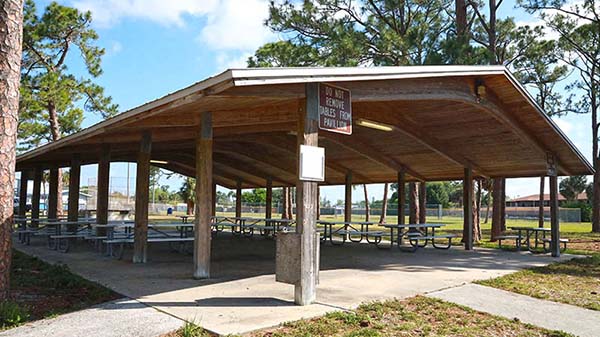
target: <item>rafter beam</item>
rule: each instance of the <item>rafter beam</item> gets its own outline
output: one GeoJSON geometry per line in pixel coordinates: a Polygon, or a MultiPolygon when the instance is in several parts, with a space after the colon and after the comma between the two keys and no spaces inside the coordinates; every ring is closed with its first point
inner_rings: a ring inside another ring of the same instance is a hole
{"type": "Polygon", "coordinates": [[[403,170],[418,180],[425,181],[425,177],[418,173],[407,165],[385,155],[381,155],[379,150],[360,138],[355,133],[351,136],[344,136],[329,132],[323,132],[319,135],[329,141],[354,152],[368,159],[378,163],[396,172],[402,170],[403,170]]]}

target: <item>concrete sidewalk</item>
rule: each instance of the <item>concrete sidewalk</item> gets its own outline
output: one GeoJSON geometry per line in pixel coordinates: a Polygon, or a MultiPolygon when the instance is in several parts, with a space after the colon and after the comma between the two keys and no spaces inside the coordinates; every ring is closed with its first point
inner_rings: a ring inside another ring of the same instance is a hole
{"type": "Polygon", "coordinates": [[[512,319],[517,318],[523,322],[554,330],[559,330],[583,337],[600,337],[600,312],[586,309],[575,306],[543,300],[490,287],[472,284],[465,285],[429,293],[427,296],[466,306],[476,310],[512,319]]]}
{"type": "Polygon", "coordinates": [[[183,321],[134,300],[128,299],[123,299],[106,303],[87,309],[66,314],[53,318],[36,321],[0,333],[0,337],[106,337],[153,337],[170,332],[179,328],[183,325],[183,321]]]}

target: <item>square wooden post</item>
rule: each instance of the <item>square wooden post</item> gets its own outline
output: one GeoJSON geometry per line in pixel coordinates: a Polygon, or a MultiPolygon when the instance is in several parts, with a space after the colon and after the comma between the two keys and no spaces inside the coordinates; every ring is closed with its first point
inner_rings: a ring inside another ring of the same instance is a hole
{"type": "Polygon", "coordinates": [[[265,218],[267,219],[271,219],[272,217],[272,180],[273,179],[269,178],[266,181],[266,197],[265,214],[265,218]]]}
{"type": "Polygon", "coordinates": [[[212,216],[216,216],[217,197],[216,198],[217,186],[214,182],[212,185],[212,207],[211,214],[212,216]]]}
{"type": "MultiPolygon", "coordinates": [[[[110,176],[110,147],[107,145],[103,145],[101,149],[97,172],[97,189],[96,212],[96,220],[98,224],[106,225],[108,222],[109,194],[110,176]]],[[[106,235],[106,228],[97,228],[97,235],[101,236],[106,235]]]]}
{"type": "Polygon", "coordinates": [[[196,139],[196,202],[194,254],[194,266],[193,277],[196,279],[204,279],[210,277],[211,244],[211,210],[213,202],[212,190],[213,188],[213,145],[212,112],[201,112],[201,121],[199,133],[196,139]]]}
{"type": "Polygon", "coordinates": [[[297,231],[300,235],[300,280],[295,286],[295,303],[299,305],[308,305],[314,302],[316,298],[316,289],[319,270],[318,241],[316,237],[316,217],[318,204],[317,195],[318,184],[313,182],[299,180],[300,164],[300,145],[318,146],[318,83],[307,83],[305,88],[306,98],[305,104],[300,104],[297,138],[297,182],[296,186],[297,202],[297,231]]]}
{"type": "Polygon", "coordinates": [[[350,171],[346,173],[345,182],[345,193],[344,214],[344,221],[346,222],[350,222],[352,217],[352,171],[351,173],[350,171]]]}
{"type": "Polygon", "coordinates": [[[419,191],[418,195],[419,199],[419,223],[423,223],[422,224],[426,223],[426,184],[424,181],[419,183],[419,191]]]}
{"type": "Polygon", "coordinates": [[[560,257],[560,228],[559,215],[558,192],[558,180],[557,175],[549,176],[550,198],[550,207],[551,229],[551,253],[552,257],[560,257]]]}
{"type": "Polygon", "coordinates": [[[147,259],[147,243],[148,221],[149,185],[151,150],[152,137],[150,132],[144,131],[140,143],[140,149],[138,153],[137,160],[135,203],[135,217],[134,240],[133,263],[146,263],[147,259]]]}
{"type": "Polygon", "coordinates": [[[26,216],[27,200],[27,189],[29,176],[30,172],[28,171],[23,170],[22,172],[21,170],[21,177],[19,187],[19,206],[18,215],[23,218],[26,216]]]}
{"type": "Polygon", "coordinates": [[[540,190],[538,210],[538,227],[543,229],[544,225],[544,205],[545,199],[544,195],[545,185],[545,176],[541,176],[540,179],[540,190]]]}
{"type": "Polygon", "coordinates": [[[464,220],[463,229],[463,239],[465,247],[465,250],[473,250],[473,183],[472,170],[469,168],[464,168],[463,193],[463,216],[464,220]]]}
{"type": "Polygon", "coordinates": [[[493,204],[492,216],[491,233],[491,241],[497,241],[497,237],[501,235],[502,231],[501,224],[502,218],[501,214],[503,210],[502,209],[502,199],[501,201],[502,193],[502,178],[493,178],[493,188],[492,192],[493,204]]]}
{"type": "Polygon", "coordinates": [[[69,175],[69,183],[68,206],[68,221],[77,221],[79,216],[79,202],[80,180],[80,176],[81,168],[80,159],[78,155],[74,155],[71,161],[71,165],[69,175]]]}
{"type": "Polygon", "coordinates": [[[398,172],[397,183],[398,183],[397,196],[397,208],[398,212],[397,217],[397,224],[405,224],[405,213],[406,197],[405,174],[404,169],[398,172]]]}
{"type": "Polygon", "coordinates": [[[237,182],[236,191],[236,199],[235,212],[235,216],[236,218],[240,218],[242,213],[242,187],[241,181],[239,181],[237,182]]]}
{"type": "MultiPolygon", "coordinates": [[[[43,170],[37,166],[34,171],[33,183],[32,200],[32,205],[31,218],[39,220],[40,214],[41,189],[43,170]]],[[[37,227],[39,223],[35,221],[32,221],[31,226],[37,227]]]]}
{"type": "Polygon", "coordinates": [[[48,219],[56,219],[58,215],[58,199],[61,193],[58,189],[59,181],[59,168],[51,168],[49,175],[49,187],[47,211],[48,211],[48,219]]]}

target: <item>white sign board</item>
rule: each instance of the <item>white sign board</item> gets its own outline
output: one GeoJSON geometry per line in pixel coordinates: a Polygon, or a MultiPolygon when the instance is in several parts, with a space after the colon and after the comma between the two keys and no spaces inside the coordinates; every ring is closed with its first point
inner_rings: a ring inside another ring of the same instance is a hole
{"type": "Polygon", "coordinates": [[[325,177],[325,149],[320,147],[310,146],[304,145],[300,145],[300,166],[299,179],[303,181],[324,181],[325,177]]]}

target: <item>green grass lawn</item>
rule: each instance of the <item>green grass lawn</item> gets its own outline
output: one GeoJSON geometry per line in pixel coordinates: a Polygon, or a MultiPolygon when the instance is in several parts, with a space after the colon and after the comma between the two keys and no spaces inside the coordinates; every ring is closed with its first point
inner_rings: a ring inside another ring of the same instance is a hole
{"type": "MultiPolygon", "coordinates": [[[[302,337],[321,336],[358,337],[435,336],[485,337],[490,336],[573,336],[563,332],[546,330],[514,320],[507,319],[476,311],[440,300],[419,296],[404,300],[397,300],[371,303],[362,305],[354,311],[342,312],[334,312],[318,318],[287,323],[278,328],[269,329],[253,333],[251,337],[267,336],[272,337],[302,337]]],[[[207,337],[212,335],[188,323],[185,327],[166,336],[173,337],[207,337]]]]}
{"type": "Polygon", "coordinates": [[[480,284],[539,298],[578,306],[594,310],[600,310],[600,254],[595,254],[589,257],[580,258],[564,262],[551,264],[547,266],[531,268],[497,278],[477,282],[480,284]]]}
{"type": "Polygon", "coordinates": [[[70,272],[66,266],[49,264],[40,260],[17,251],[13,251],[13,258],[11,272],[11,292],[9,301],[0,303],[0,330],[10,328],[26,322],[82,309],[94,305],[122,297],[114,292],[93,282],[87,280],[70,272]]]}

